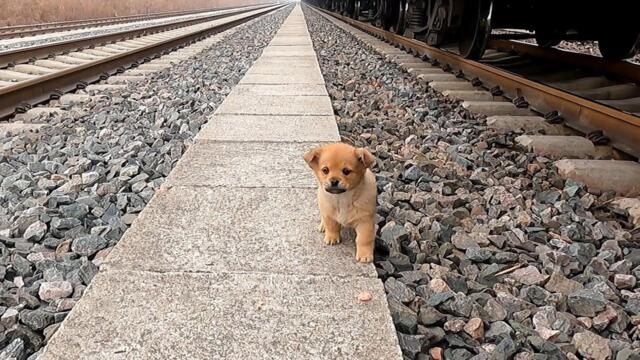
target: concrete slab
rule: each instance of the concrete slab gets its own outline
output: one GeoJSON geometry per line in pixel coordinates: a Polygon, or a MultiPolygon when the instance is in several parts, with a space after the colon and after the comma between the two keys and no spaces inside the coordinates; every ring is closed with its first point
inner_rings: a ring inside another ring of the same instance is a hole
{"type": "Polygon", "coordinates": [[[284,72],[280,74],[246,74],[238,84],[324,84],[324,80],[321,74],[315,71],[308,71],[301,73],[296,71],[288,74],[284,72]]]}
{"type": "Polygon", "coordinates": [[[442,82],[467,82],[465,79],[459,78],[452,74],[441,72],[443,73],[423,73],[416,76],[420,81],[425,82],[439,81],[442,82]]]}
{"type": "Polygon", "coordinates": [[[622,196],[638,196],[640,193],[640,163],[632,161],[600,160],[565,159],[554,162],[560,175],[568,179],[583,183],[591,189],[599,191],[613,191],[622,196]]]}
{"type": "MultiPolygon", "coordinates": [[[[439,70],[443,73],[442,69],[435,67],[416,58],[416,60],[414,61],[400,62],[397,64],[403,69],[407,71],[410,69],[432,70],[439,70]]],[[[427,73],[429,72],[424,72],[427,73]]]]}
{"type": "Polygon", "coordinates": [[[61,62],[67,64],[79,65],[84,64],[85,64],[92,61],[90,60],[80,59],[73,57],[64,55],[59,55],[52,59],[57,62],[61,62]]]}
{"type": "Polygon", "coordinates": [[[311,76],[322,79],[319,66],[317,63],[310,62],[307,66],[288,66],[282,63],[260,64],[255,64],[249,69],[245,75],[245,77],[258,74],[261,75],[267,74],[272,75],[281,75],[298,76],[304,78],[311,76]]]}
{"type": "Polygon", "coordinates": [[[350,360],[378,360],[401,359],[397,340],[389,340],[395,333],[388,312],[383,288],[378,279],[305,276],[291,276],[275,274],[195,274],[191,273],[165,274],[113,271],[99,274],[93,279],[90,291],[78,303],[48,344],[40,360],[65,359],[199,359],[350,360]],[[357,296],[362,290],[373,294],[373,299],[366,303],[358,303],[357,296]]]}
{"type": "Polygon", "coordinates": [[[282,101],[281,96],[250,96],[239,93],[235,96],[228,96],[226,100],[220,105],[216,113],[221,114],[243,114],[266,115],[333,115],[332,105],[329,98],[325,96],[288,96],[286,101],[282,101]]]}
{"type": "Polygon", "coordinates": [[[628,214],[631,221],[635,227],[640,227],[640,198],[618,198],[610,202],[611,207],[619,211],[626,211],[628,214]]]}
{"type": "Polygon", "coordinates": [[[248,187],[317,188],[314,176],[302,157],[304,153],[318,144],[306,143],[262,143],[236,142],[228,143],[198,142],[191,146],[178,163],[167,179],[167,186],[217,186],[248,187]]]}
{"type": "Polygon", "coordinates": [[[33,63],[37,66],[39,66],[52,69],[65,69],[73,67],[73,65],[61,62],[50,60],[37,60],[33,63]]]}
{"type": "Polygon", "coordinates": [[[254,67],[271,66],[297,69],[295,68],[301,68],[316,67],[319,71],[319,64],[316,57],[302,57],[297,59],[290,57],[260,57],[246,73],[250,73],[254,67]]]}
{"type": "Polygon", "coordinates": [[[183,187],[179,186],[160,192],[138,217],[135,224],[111,252],[103,264],[106,270],[138,270],[160,272],[235,272],[276,273],[294,275],[329,275],[377,278],[373,265],[356,263],[353,237],[336,246],[324,245],[323,235],[317,231],[320,217],[316,204],[316,189],[183,187]]]}
{"type": "Polygon", "coordinates": [[[162,65],[170,67],[179,62],[179,60],[173,60],[169,58],[166,58],[170,55],[166,55],[161,58],[153,60],[147,64],[160,65],[162,65]]]}
{"type": "Polygon", "coordinates": [[[246,85],[238,84],[233,90],[235,94],[246,96],[328,96],[326,88],[324,85],[316,84],[258,84],[246,85]]]}
{"type": "Polygon", "coordinates": [[[64,116],[69,114],[68,112],[59,108],[53,107],[37,107],[28,110],[26,113],[15,115],[15,120],[21,122],[27,123],[31,123],[35,121],[39,121],[48,117],[57,115],[64,116]]]}
{"type": "Polygon", "coordinates": [[[107,84],[119,84],[136,83],[141,82],[145,80],[145,76],[132,76],[116,75],[118,76],[113,76],[109,77],[106,81],[107,84]]]}
{"type": "Polygon", "coordinates": [[[549,124],[544,118],[536,116],[491,116],[487,118],[487,126],[492,129],[501,133],[518,132],[522,132],[529,134],[543,133],[549,135],[563,135],[567,133],[561,125],[549,124]]]}
{"type": "Polygon", "coordinates": [[[213,117],[196,136],[196,140],[235,141],[304,142],[341,141],[334,116],[271,116],[249,115],[219,115],[213,117]],[[246,131],[251,128],[251,132],[246,131]]]}
{"type": "Polygon", "coordinates": [[[86,60],[92,60],[90,61],[102,59],[104,57],[98,56],[97,56],[81,52],[71,52],[66,55],[75,58],[86,60]]]}
{"type": "Polygon", "coordinates": [[[17,64],[19,65],[15,65],[12,69],[15,71],[34,75],[44,75],[49,74],[56,71],[55,70],[55,69],[34,65],[26,64],[17,64]]]}
{"type": "Polygon", "coordinates": [[[301,45],[279,46],[270,46],[270,45],[263,49],[263,54],[266,54],[270,52],[310,52],[314,54],[316,54],[312,45],[301,45]]]}
{"type": "Polygon", "coordinates": [[[395,55],[407,55],[406,51],[401,50],[389,45],[383,43],[381,44],[371,44],[372,47],[378,52],[384,56],[395,55]]]}
{"type": "Polygon", "coordinates": [[[413,55],[407,53],[399,49],[393,49],[397,50],[392,53],[385,56],[385,59],[388,61],[393,62],[398,64],[404,62],[416,62],[420,60],[421,59],[413,55]]]}
{"type": "Polygon", "coordinates": [[[127,87],[126,85],[104,84],[91,84],[93,85],[89,85],[84,89],[88,92],[92,92],[94,93],[96,92],[109,91],[126,89],[127,87]]]}
{"type": "Polygon", "coordinates": [[[311,39],[307,36],[295,36],[297,35],[290,36],[282,35],[278,35],[272,39],[268,46],[297,46],[304,45],[311,46],[312,44],[311,39]]]}
{"type": "Polygon", "coordinates": [[[457,100],[468,101],[493,101],[493,96],[490,92],[486,91],[474,90],[447,90],[442,93],[446,96],[457,100]]]}
{"type": "Polygon", "coordinates": [[[28,74],[26,73],[8,70],[0,70],[0,80],[11,82],[26,81],[37,77],[37,75],[28,74]]]}
{"type": "Polygon", "coordinates": [[[116,52],[112,50],[111,51],[107,50],[107,51],[95,49],[85,49],[82,51],[88,54],[97,56],[102,57],[110,56],[114,54],[116,52]]]}
{"type": "Polygon", "coordinates": [[[433,81],[428,84],[434,90],[442,92],[448,90],[476,90],[477,88],[472,85],[468,82],[464,81],[451,82],[447,81],[433,81]]]}
{"type": "Polygon", "coordinates": [[[37,124],[17,122],[12,122],[10,123],[0,123],[0,138],[2,137],[13,136],[25,133],[32,132],[37,132],[45,124],[37,124]]]}
{"type": "Polygon", "coordinates": [[[143,70],[135,68],[126,71],[121,75],[126,76],[148,76],[153,74],[157,72],[156,70],[143,70]]]}
{"type": "Polygon", "coordinates": [[[177,54],[173,54],[172,52],[172,54],[161,57],[160,60],[163,60],[168,61],[174,63],[174,64],[185,60],[190,58],[191,56],[192,55],[177,54]]]}
{"type": "Polygon", "coordinates": [[[448,74],[441,69],[436,67],[407,67],[405,70],[410,74],[417,76],[424,74],[448,74]]]}
{"type": "Polygon", "coordinates": [[[131,49],[132,48],[131,46],[127,46],[121,43],[117,43],[119,44],[109,44],[101,47],[97,47],[97,49],[107,51],[111,50],[119,52],[127,51],[131,49]]]}
{"type": "Polygon", "coordinates": [[[272,47],[270,48],[268,47],[264,49],[262,56],[267,57],[292,57],[296,58],[301,57],[316,57],[315,53],[312,49],[310,50],[303,50],[287,49],[290,47],[272,47]]]}
{"type": "Polygon", "coordinates": [[[90,95],[82,94],[66,94],[62,96],[61,96],[59,100],[60,104],[67,105],[81,104],[86,103],[90,101],[92,97],[90,95]]]}
{"type": "Polygon", "coordinates": [[[513,103],[504,101],[500,102],[488,101],[464,101],[462,104],[463,107],[473,113],[477,114],[481,114],[489,116],[500,115],[515,115],[518,109],[513,103]]]}
{"type": "Polygon", "coordinates": [[[582,159],[594,158],[596,154],[596,149],[592,142],[581,136],[570,136],[538,135],[523,135],[515,138],[516,143],[539,156],[543,156],[555,159],[567,158],[582,159]]]}

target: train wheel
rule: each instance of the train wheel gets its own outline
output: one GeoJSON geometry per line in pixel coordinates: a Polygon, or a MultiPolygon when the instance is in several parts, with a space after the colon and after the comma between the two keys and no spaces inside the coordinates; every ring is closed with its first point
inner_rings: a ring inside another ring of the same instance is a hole
{"type": "Polygon", "coordinates": [[[345,15],[351,18],[355,18],[355,4],[356,0],[346,0],[345,3],[345,15]]]}
{"type": "Polygon", "coordinates": [[[384,7],[384,1],[382,0],[374,0],[371,4],[370,16],[370,20],[373,25],[380,28],[383,28],[383,20],[382,22],[384,7]]]}
{"type": "Polygon", "coordinates": [[[382,10],[380,16],[381,23],[381,27],[385,30],[389,30],[393,24],[393,20],[394,16],[393,17],[392,11],[394,8],[394,3],[398,0],[381,0],[381,6],[382,10]]]}
{"type": "Polygon", "coordinates": [[[433,2],[429,1],[427,9],[427,26],[428,28],[425,41],[428,45],[438,47],[445,43],[445,30],[447,26],[448,18],[452,5],[448,0],[434,0],[433,2]]]}
{"type": "Polygon", "coordinates": [[[460,55],[466,58],[473,59],[481,58],[484,53],[491,30],[491,22],[493,7],[493,0],[478,0],[465,2],[465,6],[459,34],[459,49],[460,55]]]}
{"type": "Polygon", "coordinates": [[[341,0],[340,3],[341,15],[346,16],[348,17],[349,15],[348,10],[349,0],[341,0]]]}
{"type": "Polygon", "coordinates": [[[395,0],[391,2],[392,8],[392,20],[391,25],[389,30],[397,34],[401,35],[405,32],[406,26],[406,17],[408,4],[407,0],[395,0]]]}
{"type": "Polygon", "coordinates": [[[535,32],[535,38],[537,45],[541,47],[548,48],[556,46],[560,44],[561,40],[561,36],[552,32],[547,30],[537,29],[535,32]]]}
{"type": "Polygon", "coordinates": [[[355,0],[353,18],[356,20],[360,20],[361,14],[361,0],[355,0]]]}
{"type": "Polygon", "coordinates": [[[620,60],[633,57],[638,51],[640,47],[640,35],[638,32],[630,31],[615,33],[616,34],[607,34],[598,41],[598,46],[603,58],[611,60],[620,60]]]}

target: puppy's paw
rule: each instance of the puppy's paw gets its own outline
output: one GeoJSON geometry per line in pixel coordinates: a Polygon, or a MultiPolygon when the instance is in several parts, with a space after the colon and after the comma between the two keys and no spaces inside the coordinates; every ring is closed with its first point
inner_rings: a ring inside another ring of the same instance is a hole
{"type": "Polygon", "coordinates": [[[320,233],[324,233],[325,231],[325,227],[323,222],[321,221],[317,228],[320,233]]]}
{"type": "Polygon", "coordinates": [[[340,243],[340,239],[339,235],[330,235],[326,233],[325,234],[324,241],[326,245],[335,245],[340,243]]]}
{"type": "Polygon", "coordinates": [[[372,252],[364,251],[357,251],[356,254],[356,261],[358,262],[365,263],[369,263],[373,261],[374,257],[373,253],[372,252]]]}

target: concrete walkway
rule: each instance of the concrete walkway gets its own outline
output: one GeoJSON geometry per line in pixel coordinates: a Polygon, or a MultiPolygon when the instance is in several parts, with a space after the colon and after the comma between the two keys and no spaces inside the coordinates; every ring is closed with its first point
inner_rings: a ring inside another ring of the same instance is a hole
{"type": "Polygon", "coordinates": [[[301,9],[298,4],[262,56],[219,108],[171,174],[165,187],[158,192],[113,251],[85,294],[50,341],[41,359],[310,359],[389,360],[402,359],[382,285],[372,265],[363,265],[355,263],[353,243],[327,247],[316,229],[319,219],[315,199],[315,180],[301,157],[305,151],[319,143],[338,141],[339,137],[332,110],[301,9]],[[369,291],[374,298],[365,304],[357,301],[358,293],[369,291]]]}

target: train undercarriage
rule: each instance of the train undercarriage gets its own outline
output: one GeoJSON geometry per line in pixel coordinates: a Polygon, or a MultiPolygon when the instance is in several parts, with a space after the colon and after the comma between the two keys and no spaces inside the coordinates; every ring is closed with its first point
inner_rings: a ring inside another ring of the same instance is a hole
{"type": "Polygon", "coordinates": [[[386,30],[417,39],[435,47],[457,47],[458,52],[466,58],[475,59],[482,57],[493,30],[504,29],[515,30],[500,33],[501,38],[534,38],[538,45],[545,47],[555,46],[564,40],[595,40],[603,57],[613,60],[626,59],[635,56],[640,48],[640,22],[637,18],[640,8],[640,1],[612,0],[606,3],[575,0],[388,0],[308,0],[313,4],[351,18],[371,23],[386,30]]]}

